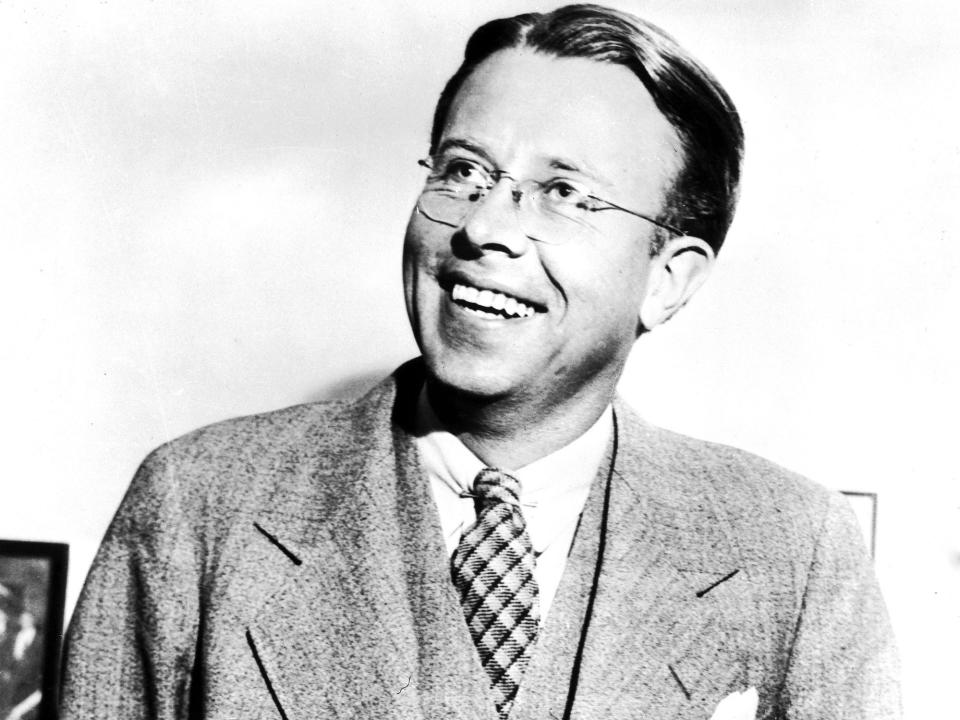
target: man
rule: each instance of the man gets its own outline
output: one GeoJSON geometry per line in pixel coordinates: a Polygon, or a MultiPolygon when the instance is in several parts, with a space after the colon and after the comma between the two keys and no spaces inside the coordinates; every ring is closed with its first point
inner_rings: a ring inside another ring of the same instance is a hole
{"type": "Polygon", "coordinates": [[[757,457],[651,428],[613,396],[633,341],[675,314],[706,279],[732,219],[743,138],[735,107],[713,77],[659,29],[622,13],[590,5],[494,21],[475,32],[436,109],[425,186],[409,221],[403,257],[407,311],[423,358],[407,364],[359,401],[316,404],[210,426],[158,449],[145,461],[103,542],[72,622],[66,656],[64,718],[147,718],[709,718],[739,702],[745,717],[842,718],[898,716],[895,661],[886,615],[853,516],[837,497],[757,457]]]}

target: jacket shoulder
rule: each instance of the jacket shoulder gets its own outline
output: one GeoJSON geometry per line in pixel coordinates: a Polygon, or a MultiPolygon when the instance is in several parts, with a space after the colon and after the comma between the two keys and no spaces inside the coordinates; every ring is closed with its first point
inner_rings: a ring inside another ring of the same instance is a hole
{"type": "Polygon", "coordinates": [[[759,503],[765,506],[769,504],[772,508],[791,508],[797,512],[819,515],[830,501],[831,491],[813,480],[767,459],[740,448],[681,435],[667,430],[660,430],[666,443],[674,447],[679,461],[688,467],[688,472],[695,467],[700,468],[699,474],[728,505],[755,512],[759,503]]]}
{"type": "Polygon", "coordinates": [[[150,453],[147,461],[160,460],[164,462],[230,464],[247,461],[261,463],[266,459],[280,456],[301,444],[308,435],[324,435],[323,429],[335,433],[349,420],[351,403],[344,400],[303,404],[267,412],[227,419],[198,428],[163,444],[150,453]]]}
{"type": "Polygon", "coordinates": [[[676,485],[678,495],[708,503],[741,545],[752,546],[758,555],[778,555],[778,549],[795,560],[810,557],[827,524],[833,524],[837,515],[842,523],[852,519],[842,495],[774,462],[738,448],[687,436],[649,424],[621,404],[618,409],[624,417],[625,441],[644,456],[645,467],[653,466],[657,475],[676,485]]]}
{"type": "Polygon", "coordinates": [[[390,378],[358,400],[316,402],[253,415],[229,419],[200,428],[161,445],[147,456],[135,475],[122,505],[131,516],[190,517],[197,525],[230,523],[235,514],[255,514],[265,508],[282,506],[294,508],[307,499],[320,508],[337,502],[337,481],[350,474],[350,468],[389,448],[390,409],[394,400],[390,378]]]}

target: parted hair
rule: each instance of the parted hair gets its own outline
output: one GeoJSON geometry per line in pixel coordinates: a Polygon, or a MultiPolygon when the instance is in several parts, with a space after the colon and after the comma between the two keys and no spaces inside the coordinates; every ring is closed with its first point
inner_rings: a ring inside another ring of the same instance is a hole
{"type": "Polygon", "coordinates": [[[431,134],[431,153],[437,148],[452,102],[468,76],[481,63],[496,52],[507,48],[527,48],[558,57],[576,57],[625,66],[637,76],[678,135],[683,163],[672,183],[660,220],[708,243],[715,251],[719,251],[732,220],[737,200],[743,151],[743,131],[737,111],[728,94],[708,70],[659,27],[623,11],[590,4],[569,5],[547,13],[529,13],[491,21],[478,28],[468,40],[462,64],[446,84],[435,110],[431,134]]]}

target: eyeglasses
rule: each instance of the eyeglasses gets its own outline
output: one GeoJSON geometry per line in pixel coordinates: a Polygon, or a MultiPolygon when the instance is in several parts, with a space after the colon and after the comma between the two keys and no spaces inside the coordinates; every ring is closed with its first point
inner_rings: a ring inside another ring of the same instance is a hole
{"type": "Polygon", "coordinates": [[[678,236],[684,235],[683,231],[648,216],[594,196],[565,179],[556,179],[546,182],[531,180],[519,182],[503,170],[489,170],[475,161],[461,157],[422,159],[417,163],[431,171],[417,204],[417,210],[429,220],[452,227],[460,227],[469,215],[480,205],[495,186],[504,178],[512,182],[511,192],[520,227],[528,237],[539,241],[560,243],[575,239],[585,232],[597,230],[588,221],[593,213],[610,210],[620,211],[645,220],[678,236]]]}

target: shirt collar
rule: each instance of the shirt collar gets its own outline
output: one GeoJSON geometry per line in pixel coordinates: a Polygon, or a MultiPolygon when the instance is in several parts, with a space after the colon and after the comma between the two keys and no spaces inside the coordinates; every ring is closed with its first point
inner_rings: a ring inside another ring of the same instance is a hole
{"type": "MultiPolygon", "coordinates": [[[[612,407],[607,407],[593,425],[567,445],[518,469],[500,468],[517,478],[521,487],[520,500],[534,547],[538,550],[551,542],[561,525],[556,522],[556,514],[579,516],[612,434],[612,407]]],[[[425,472],[451,492],[437,499],[443,517],[445,507],[449,507],[470,492],[474,478],[487,465],[481,460],[455,436],[444,429],[429,404],[424,389],[418,398],[417,421],[418,430],[416,442],[425,472]]]]}

